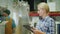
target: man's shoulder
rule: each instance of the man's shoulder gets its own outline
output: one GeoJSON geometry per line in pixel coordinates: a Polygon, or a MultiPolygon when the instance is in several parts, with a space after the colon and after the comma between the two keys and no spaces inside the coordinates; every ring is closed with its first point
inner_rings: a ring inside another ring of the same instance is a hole
{"type": "Polygon", "coordinates": [[[49,20],[55,20],[53,18],[49,17],[49,20]]]}
{"type": "Polygon", "coordinates": [[[9,18],[8,16],[9,20],[13,20],[13,18],[9,16],[9,18]]]}
{"type": "Polygon", "coordinates": [[[54,19],[50,17],[48,17],[47,20],[48,22],[53,21],[54,23],[54,19]]]}

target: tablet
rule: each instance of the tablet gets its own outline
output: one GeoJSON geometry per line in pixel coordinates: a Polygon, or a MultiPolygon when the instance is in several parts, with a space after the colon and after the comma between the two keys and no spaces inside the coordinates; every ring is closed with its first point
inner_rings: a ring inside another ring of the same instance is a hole
{"type": "Polygon", "coordinates": [[[23,25],[23,27],[24,27],[32,32],[34,32],[30,29],[34,28],[28,25],[23,25]]]}

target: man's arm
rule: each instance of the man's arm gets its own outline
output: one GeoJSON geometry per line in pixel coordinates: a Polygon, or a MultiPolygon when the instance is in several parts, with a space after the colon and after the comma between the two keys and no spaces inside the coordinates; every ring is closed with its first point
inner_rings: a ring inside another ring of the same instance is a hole
{"type": "Polygon", "coordinates": [[[13,19],[12,22],[12,27],[13,33],[15,33],[16,27],[15,21],[13,19]]]}
{"type": "Polygon", "coordinates": [[[54,34],[55,33],[55,29],[54,28],[55,24],[54,20],[50,20],[49,24],[50,22],[49,27],[49,34],[54,34]]]}
{"type": "Polygon", "coordinates": [[[34,34],[46,34],[46,33],[34,28],[32,30],[34,34]]]}

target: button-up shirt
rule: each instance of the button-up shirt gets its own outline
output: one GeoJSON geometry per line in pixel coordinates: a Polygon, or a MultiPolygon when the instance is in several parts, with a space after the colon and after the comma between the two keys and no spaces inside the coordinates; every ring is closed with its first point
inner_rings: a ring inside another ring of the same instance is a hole
{"type": "Polygon", "coordinates": [[[47,34],[54,34],[55,30],[54,32],[54,27],[55,23],[53,19],[48,16],[47,16],[43,19],[39,20],[36,26],[37,29],[41,31],[46,33],[47,34]]]}

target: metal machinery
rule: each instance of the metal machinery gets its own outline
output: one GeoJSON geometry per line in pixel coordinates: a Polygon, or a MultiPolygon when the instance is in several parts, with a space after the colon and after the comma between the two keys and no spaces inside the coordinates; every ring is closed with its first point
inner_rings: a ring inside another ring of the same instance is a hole
{"type": "Polygon", "coordinates": [[[19,33],[22,34],[30,34],[30,32],[22,26],[25,25],[29,25],[29,6],[27,2],[21,1],[20,3],[19,14],[18,12],[19,16],[19,21],[18,25],[19,33]]]}
{"type": "Polygon", "coordinates": [[[11,12],[10,17],[11,17],[15,20],[16,26],[16,32],[13,34],[30,34],[30,32],[22,26],[24,25],[28,25],[27,24],[29,25],[29,8],[28,2],[21,1],[17,0],[0,0],[0,6],[8,8],[11,12]]]}

